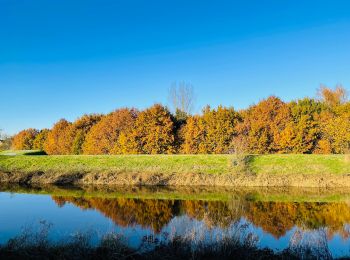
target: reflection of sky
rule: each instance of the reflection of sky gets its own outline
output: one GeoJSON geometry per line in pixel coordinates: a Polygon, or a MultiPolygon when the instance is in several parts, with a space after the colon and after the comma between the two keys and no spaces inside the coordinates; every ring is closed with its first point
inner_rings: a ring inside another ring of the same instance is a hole
{"type": "Polygon", "coordinates": [[[288,245],[290,238],[294,232],[295,232],[296,228],[292,228],[294,229],[288,231],[285,235],[278,238],[275,237],[269,233],[265,232],[263,229],[252,224],[251,224],[255,234],[259,237],[259,247],[263,248],[268,247],[274,250],[279,251],[280,251],[288,247],[288,245]]]}
{"type": "MultiPolygon", "coordinates": [[[[154,234],[150,228],[143,228],[139,225],[124,227],[116,225],[108,218],[98,211],[91,209],[82,209],[69,203],[60,208],[48,195],[38,195],[6,193],[0,192],[0,243],[4,243],[10,238],[15,236],[20,233],[23,227],[30,226],[36,226],[39,222],[43,220],[53,224],[50,235],[52,239],[58,240],[65,238],[80,231],[85,232],[92,231],[95,239],[108,232],[113,232],[122,234],[128,238],[129,244],[135,247],[139,246],[143,237],[154,234]]],[[[237,228],[247,224],[245,231],[250,231],[259,238],[258,246],[262,248],[267,247],[279,251],[288,247],[290,239],[298,228],[295,227],[288,231],[283,237],[277,238],[266,232],[261,228],[250,223],[246,219],[242,218],[236,225],[234,224],[224,229],[215,226],[210,228],[204,221],[200,221],[189,217],[185,215],[181,215],[173,218],[161,231],[156,237],[160,240],[164,239],[163,233],[168,233],[170,238],[175,234],[184,236],[184,235],[202,238],[207,242],[220,240],[224,236],[232,236],[237,233],[237,228]]],[[[335,234],[328,242],[329,249],[334,257],[344,256],[350,254],[349,239],[342,238],[340,234],[335,234]]],[[[305,234],[317,237],[318,231],[308,230],[305,234]]],[[[344,229],[349,230],[350,226],[346,225],[344,229]]]]}
{"type": "Polygon", "coordinates": [[[330,250],[332,253],[333,257],[349,256],[350,254],[350,248],[349,239],[344,239],[338,234],[336,234],[332,239],[328,241],[328,245],[330,250]]]}

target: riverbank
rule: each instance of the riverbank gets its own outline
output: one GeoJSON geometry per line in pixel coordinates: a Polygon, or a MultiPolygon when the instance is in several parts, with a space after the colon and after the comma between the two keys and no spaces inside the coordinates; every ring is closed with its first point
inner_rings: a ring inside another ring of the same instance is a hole
{"type": "Polygon", "coordinates": [[[6,155],[0,155],[0,182],[7,183],[58,184],[139,185],[186,186],[240,186],[311,187],[350,187],[350,162],[347,155],[249,155],[244,158],[244,163],[242,167],[243,160],[237,162],[237,158],[232,155],[129,155],[107,156],[61,156],[27,155],[12,156],[6,155]]]}

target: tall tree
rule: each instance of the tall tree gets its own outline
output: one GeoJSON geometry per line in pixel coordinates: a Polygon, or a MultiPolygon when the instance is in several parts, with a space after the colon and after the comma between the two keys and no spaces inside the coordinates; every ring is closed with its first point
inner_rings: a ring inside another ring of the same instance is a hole
{"type": "Polygon", "coordinates": [[[207,153],[214,153],[219,154],[224,153],[228,153],[231,147],[233,138],[236,134],[236,130],[235,128],[238,122],[238,115],[233,108],[229,108],[218,106],[218,109],[210,109],[210,107],[206,107],[203,112],[203,118],[205,125],[205,144],[207,153]]]}
{"type": "Polygon", "coordinates": [[[45,149],[44,146],[47,139],[48,135],[50,131],[49,129],[42,129],[36,136],[36,137],[33,142],[33,148],[38,150],[42,150],[43,151],[45,149]]]}
{"type": "Polygon", "coordinates": [[[115,111],[103,117],[98,123],[91,127],[90,131],[86,135],[85,141],[82,147],[84,154],[106,154],[121,153],[121,149],[118,144],[119,137],[122,132],[127,131],[132,128],[136,119],[138,112],[134,109],[123,108],[115,111]]]}
{"type": "Polygon", "coordinates": [[[170,112],[166,108],[159,104],[156,104],[151,107],[141,112],[138,116],[135,122],[135,126],[129,134],[123,136],[123,143],[127,143],[128,145],[127,149],[124,150],[125,153],[148,154],[157,154],[174,153],[175,151],[174,143],[175,139],[174,130],[174,124],[170,112]]]}
{"type": "Polygon", "coordinates": [[[321,86],[319,90],[318,89],[318,94],[321,100],[322,101],[326,104],[331,107],[333,107],[346,103],[348,99],[348,93],[346,89],[341,85],[337,85],[334,89],[329,88],[325,86],[321,86]]]}
{"type": "Polygon", "coordinates": [[[208,105],[203,111],[203,115],[191,117],[187,120],[187,123],[184,129],[184,142],[182,147],[183,153],[214,153],[219,154],[224,153],[228,153],[232,147],[232,142],[233,138],[236,134],[236,130],[235,128],[239,119],[238,113],[232,108],[228,108],[220,106],[216,109],[211,109],[208,105]]]}
{"type": "Polygon", "coordinates": [[[168,98],[171,105],[171,107],[177,120],[185,120],[191,113],[193,109],[194,105],[195,98],[194,94],[194,90],[193,86],[189,83],[184,82],[180,82],[179,84],[174,83],[169,89],[168,98]]]}
{"type": "Polygon", "coordinates": [[[279,151],[279,144],[280,140],[283,136],[280,134],[286,127],[291,118],[290,110],[287,104],[275,96],[272,96],[250,107],[241,113],[243,120],[237,127],[237,131],[246,139],[245,142],[248,146],[248,151],[255,153],[273,153],[279,151]]]}
{"type": "Polygon", "coordinates": [[[74,154],[81,154],[83,153],[83,149],[82,147],[85,141],[86,136],[92,127],[100,121],[102,116],[98,114],[92,114],[90,115],[85,115],[77,119],[73,124],[71,129],[73,137],[71,147],[71,153],[74,154]]]}
{"type": "Polygon", "coordinates": [[[349,102],[338,106],[331,111],[324,111],[321,115],[321,128],[322,132],[321,139],[318,145],[318,153],[349,153],[350,151],[350,104],[349,102]]]}
{"type": "Polygon", "coordinates": [[[56,123],[48,134],[47,138],[45,142],[44,147],[45,152],[51,155],[54,154],[62,155],[67,154],[71,154],[71,147],[72,141],[74,137],[72,133],[72,123],[71,123],[64,119],[62,119],[56,123]]]}
{"type": "Polygon", "coordinates": [[[289,153],[312,153],[316,148],[317,143],[321,136],[321,132],[319,119],[321,113],[326,107],[324,104],[313,99],[305,98],[300,100],[294,101],[288,104],[291,112],[291,120],[287,124],[285,129],[281,132],[279,142],[278,144],[280,152],[289,153]]]}
{"type": "Polygon", "coordinates": [[[183,131],[183,138],[184,140],[182,144],[181,151],[182,153],[189,154],[193,154],[206,153],[205,136],[205,125],[202,116],[196,115],[189,117],[183,131]]]}
{"type": "Polygon", "coordinates": [[[39,132],[35,129],[31,128],[29,129],[23,130],[21,131],[13,137],[12,144],[12,148],[16,150],[29,150],[33,149],[33,144],[36,137],[39,132]]]}

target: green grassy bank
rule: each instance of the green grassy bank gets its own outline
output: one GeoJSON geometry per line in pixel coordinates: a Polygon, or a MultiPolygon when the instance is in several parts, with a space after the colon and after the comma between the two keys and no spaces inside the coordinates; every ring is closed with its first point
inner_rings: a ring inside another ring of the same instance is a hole
{"type": "Polygon", "coordinates": [[[27,153],[25,155],[17,156],[12,156],[0,155],[0,171],[11,171],[30,172],[34,171],[53,172],[96,172],[100,173],[117,172],[168,173],[181,173],[185,172],[190,173],[221,174],[226,174],[232,172],[229,164],[230,156],[226,155],[130,155],[102,156],[74,156],[70,155],[66,156],[33,156],[27,153]]]}
{"type": "MultiPolygon", "coordinates": [[[[234,173],[237,170],[234,164],[235,156],[231,155],[124,155],[102,156],[37,156],[41,153],[37,151],[8,151],[0,153],[0,171],[11,171],[30,172],[34,171],[65,172],[131,172],[156,173],[185,173],[222,174],[234,173]]],[[[258,174],[344,174],[350,173],[350,157],[347,155],[308,155],[294,154],[282,155],[278,154],[276,155],[248,155],[246,161],[246,167],[251,173],[258,174]]]]}
{"type": "Polygon", "coordinates": [[[310,186],[317,187],[319,182],[323,182],[322,186],[327,186],[327,180],[338,186],[345,182],[349,182],[344,186],[350,186],[350,160],[348,155],[249,155],[244,158],[244,168],[240,161],[236,167],[237,158],[233,155],[126,155],[104,156],[53,156],[39,155],[38,151],[30,152],[7,151],[0,154],[0,181],[26,182],[33,177],[46,183],[73,183],[75,178],[84,179],[83,183],[113,184],[176,185],[210,185],[237,186],[243,181],[243,186],[299,186],[296,182],[311,181],[310,186]],[[8,179],[3,178],[5,172],[8,179]],[[46,177],[45,181],[39,179],[46,177]],[[27,177],[21,179],[22,175],[27,177]],[[54,178],[49,180],[49,176],[54,178]],[[290,180],[295,183],[290,184],[290,180]],[[15,177],[11,176],[16,173],[15,177]],[[258,179],[260,180],[254,183],[258,179]]]}

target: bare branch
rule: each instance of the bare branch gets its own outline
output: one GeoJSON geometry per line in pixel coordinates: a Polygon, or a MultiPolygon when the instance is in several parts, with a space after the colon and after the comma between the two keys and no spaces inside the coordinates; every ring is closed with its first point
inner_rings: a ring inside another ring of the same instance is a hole
{"type": "Polygon", "coordinates": [[[194,106],[194,89],[191,83],[181,82],[179,84],[173,83],[169,90],[169,94],[168,99],[170,104],[173,111],[174,112],[179,111],[187,114],[187,115],[191,114],[192,111],[194,106]]]}

